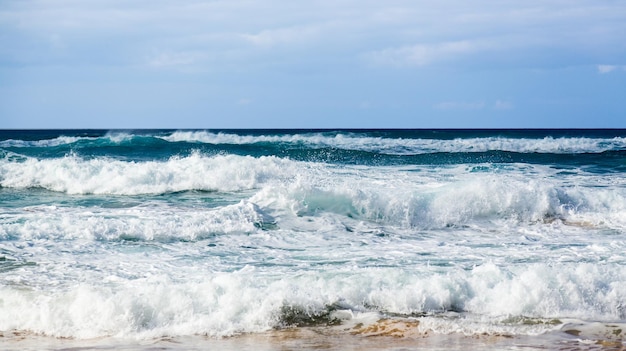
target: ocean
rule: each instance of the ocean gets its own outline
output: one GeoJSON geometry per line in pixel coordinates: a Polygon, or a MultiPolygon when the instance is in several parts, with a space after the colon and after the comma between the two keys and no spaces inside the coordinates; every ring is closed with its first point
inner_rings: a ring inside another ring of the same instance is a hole
{"type": "Polygon", "coordinates": [[[299,349],[460,349],[626,349],[626,130],[1,130],[0,135],[0,349],[80,349],[173,350],[213,348],[263,350],[299,349]]]}

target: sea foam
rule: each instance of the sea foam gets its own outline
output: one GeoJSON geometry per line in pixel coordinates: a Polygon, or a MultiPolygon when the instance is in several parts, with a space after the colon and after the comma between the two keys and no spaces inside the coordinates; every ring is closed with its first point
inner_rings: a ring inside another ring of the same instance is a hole
{"type": "Polygon", "coordinates": [[[196,153],[186,157],[174,157],[166,161],[150,161],[142,162],[117,160],[110,158],[100,158],[86,159],[73,155],[60,158],[44,159],[27,158],[24,162],[15,162],[5,159],[0,161],[0,185],[9,188],[39,188],[71,194],[116,194],[120,195],[153,194],[190,190],[231,191],[250,189],[257,187],[265,182],[278,181],[287,177],[294,177],[294,162],[273,157],[254,158],[247,156],[234,156],[230,155],[207,157],[196,153]]]}
{"type": "MultiPolygon", "coordinates": [[[[157,131],[153,132],[67,133],[78,137],[61,137],[33,142],[5,140],[0,155],[0,332],[86,339],[110,336],[142,340],[171,336],[204,335],[218,337],[298,326],[349,328],[357,332],[386,319],[408,320],[421,333],[528,335],[571,329],[572,320],[620,327],[626,318],[626,240],[626,183],[620,158],[624,150],[624,138],[594,138],[607,132],[559,132],[577,137],[551,137],[549,133],[516,131],[525,138],[503,137],[494,132],[481,139],[462,131],[445,134],[456,138],[426,139],[421,131],[351,132],[260,132],[157,131]],[[427,157],[399,156],[431,153],[427,157]],[[326,153],[342,157],[319,157],[326,153]]],[[[45,134],[24,132],[24,139],[32,139],[45,134]]]]}
{"type": "Polygon", "coordinates": [[[180,208],[165,206],[144,206],[117,209],[87,208],[78,211],[73,208],[50,206],[33,206],[18,214],[5,215],[0,222],[0,239],[18,238],[22,240],[44,239],[49,240],[59,239],[118,240],[166,241],[177,240],[199,240],[216,235],[230,233],[253,232],[257,229],[273,223],[274,219],[251,202],[242,201],[236,204],[223,206],[216,208],[180,208]]]}
{"type": "Polygon", "coordinates": [[[344,134],[312,133],[308,134],[254,135],[243,135],[220,132],[216,133],[207,131],[177,131],[168,136],[158,136],[165,140],[175,142],[192,142],[214,144],[246,144],[269,143],[301,144],[311,147],[328,147],[351,150],[359,150],[389,154],[405,155],[446,152],[452,153],[484,152],[493,150],[526,153],[553,153],[557,154],[572,153],[596,153],[612,150],[626,150],[626,138],[620,137],[609,138],[567,137],[556,138],[552,137],[546,137],[538,139],[512,138],[502,137],[440,139],[399,138],[369,137],[352,133],[344,134]]]}
{"type": "Polygon", "coordinates": [[[22,161],[0,160],[0,186],[7,188],[21,189],[38,188],[69,194],[131,195],[163,194],[198,190],[212,192],[247,192],[242,197],[265,214],[278,218],[312,216],[321,213],[332,213],[382,224],[413,228],[432,229],[466,225],[480,221],[507,220],[527,223],[562,220],[594,226],[602,225],[617,228],[626,227],[626,188],[615,186],[626,182],[622,177],[610,175],[577,174],[563,175],[548,167],[515,167],[483,173],[468,172],[465,166],[440,168],[424,167],[381,167],[377,168],[341,167],[320,163],[295,161],[273,157],[257,157],[228,155],[208,156],[195,153],[185,157],[174,157],[164,161],[124,161],[107,158],[83,159],[75,155],[56,159],[41,159],[27,158],[22,161]]]}
{"type": "Polygon", "coordinates": [[[626,270],[592,265],[535,265],[522,268],[504,269],[487,264],[467,272],[459,271],[446,275],[420,276],[387,269],[374,269],[302,274],[271,277],[250,267],[231,273],[203,273],[202,279],[189,277],[185,283],[172,282],[165,276],[153,276],[130,281],[116,281],[111,278],[97,285],[83,284],[52,290],[26,290],[8,286],[0,288],[2,294],[0,324],[1,330],[25,330],[58,337],[90,338],[108,336],[143,338],[196,334],[215,336],[224,336],[247,332],[259,332],[286,325],[285,313],[295,308],[319,323],[330,323],[328,311],[340,309],[352,311],[341,318],[357,318],[371,310],[408,316],[427,313],[420,319],[437,333],[460,332],[471,334],[500,332],[505,329],[510,333],[535,333],[555,328],[549,325],[531,329],[511,326],[518,315],[521,325],[524,319],[562,317],[619,321],[626,318],[626,311],[623,307],[626,300],[626,270]],[[468,315],[463,319],[446,319],[446,311],[462,312],[468,315]],[[492,323],[476,323],[480,318],[491,317],[492,323]]]}

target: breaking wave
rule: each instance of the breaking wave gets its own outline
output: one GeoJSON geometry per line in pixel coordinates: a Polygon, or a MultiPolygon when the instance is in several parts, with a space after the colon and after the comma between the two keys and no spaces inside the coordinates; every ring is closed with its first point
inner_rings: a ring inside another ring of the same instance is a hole
{"type": "Polygon", "coordinates": [[[438,139],[373,137],[351,134],[336,134],[330,135],[318,133],[309,134],[277,135],[245,135],[225,133],[215,133],[207,131],[178,131],[161,138],[173,142],[193,142],[213,144],[245,144],[268,143],[299,144],[314,148],[323,148],[327,147],[350,150],[356,150],[389,154],[405,155],[435,153],[443,152],[448,153],[458,153],[500,151],[523,153],[552,153],[556,154],[575,153],[597,153],[614,150],[626,150],[626,138],[620,137],[610,138],[564,137],[559,138],[547,137],[536,139],[499,137],[438,139]]]}
{"type": "Polygon", "coordinates": [[[231,273],[203,272],[192,281],[176,282],[165,276],[152,276],[126,281],[110,277],[96,285],[86,283],[53,290],[27,290],[6,286],[0,287],[1,299],[0,330],[24,330],[57,337],[90,338],[109,336],[143,338],[184,335],[226,336],[249,332],[260,332],[283,326],[367,321],[373,312],[379,316],[387,314],[413,316],[425,327],[441,333],[462,331],[468,334],[497,333],[540,333],[553,329],[554,325],[525,326],[524,321],[533,318],[555,318],[563,316],[619,321],[626,318],[626,270],[592,265],[562,265],[553,267],[541,264],[522,268],[506,270],[487,263],[468,272],[460,271],[446,275],[421,276],[390,269],[372,269],[268,277],[250,267],[231,273]],[[463,311],[469,315],[463,319],[438,318],[437,314],[447,311],[463,311]],[[473,314],[492,317],[492,323],[476,323],[473,314]]]}

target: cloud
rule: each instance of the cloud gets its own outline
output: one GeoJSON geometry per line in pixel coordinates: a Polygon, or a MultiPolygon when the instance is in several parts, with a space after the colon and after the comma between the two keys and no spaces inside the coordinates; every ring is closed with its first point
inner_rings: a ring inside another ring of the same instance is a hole
{"type": "Polygon", "coordinates": [[[435,105],[434,104],[434,108],[438,110],[480,110],[485,108],[486,104],[482,101],[476,102],[468,102],[448,101],[444,101],[446,102],[441,102],[435,105]]]}
{"type": "Polygon", "coordinates": [[[612,65],[598,65],[597,68],[599,73],[604,74],[609,73],[615,70],[618,66],[612,65]]]}
{"type": "MultiPolygon", "coordinates": [[[[460,0],[433,2],[418,0],[399,0],[391,2],[356,0],[301,2],[233,0],[227,1],[190,0],[183,2],[172,0],[95,0],[85,1],[73,0],[53,1],[45,0],[7,1],[0,4],[0,58],[25,65],[48,64],[53,57],[56,64],[108,64],[134,66],[148,58],[151,67],[175,67],[203,65],[219,69],[231,65],[233,52],[237,54],[239,66],[262,66],[266,62],[288,62],[305,66],[315,62],[355,65],[362,63],[384,67],[426,67],[430,65],[457,65],[469,62],[491,67],[495,64],[531,64],[536,67],[566,66],[610,62],[626,55],[623,34],[626,29],[626,3],[614,2],[608,4],[590,0],[575,0],[565,3],[559,0],[536,0],[497,3],[481,0],[470,3],[460,0]]],[[[607,73],[615,69],[610,65],[599,65],[599,73],[607,73]]]]}
{"type": "Polygon", "coordinates": [[[605,74],[613,72],[613,71],[621,69],[626,71],[626,65],[621,66],[617,65],[612,65],[600,64],[602,65],[597,65],[597,67],[598,73],[603,74],[605,74]]]}
{"type": "Polygon", "coordinates": [[[377,65],[394,66],[398,67],[407,66],[422,66],[443,61],[476,52],[487,47],[487,45],[469,41],[456,41],[454,42],[448,42],[432,44],[421,44],[396,48],[389,48],[377,51],[370,52],[365,54],[365,58],[370,62],[377,65]]]}
{"type": "Polygon", "coordinates": [[[290,27],[274,29],[263,30],[255,34],[241,34],[241,37],[252,44],[260,46],[272,46],[280,44],[296,44],[308,41],[319,37],[320,32],[322,32],[321,28],[314,26],[301,26],[297,27],[290,27]]]}
{"type": "Polygon", "coordinates": [[[394,34],[405,34],[400,43],[369,51],[362,55],[370,65],[399,67],[421,67],[443,64],[456,67],[476,64],[484,67],[503,66],[520,66],[536,68],[567,67],[592,64],[602,57],[625,57],[626,47],[623,43],[623,34],[626,29],[626,3],[599,4],[591,1],[575,0],[565,6],[562,1],[531,1],[516,4],[510,3],[489,4],[480,1],[469,4],[458,2],[444,2],[426,7],[421,12],[431,15],[427,17],[418,17],[394,34]],[[413,37],[407,36],[410,32],[413,37]]]}
{"type": "Polygon", "coordinates": [[[434,109],[447,111],[454,110],[468,111],[475,110],[481,110],[489,108],[495,110],[509,110],[514,108],[513,104],[509,101],[505,100],[496,100],[493,104],[489,104],[483,101],[466,102],[464,101],[446,101],[438,103],[433,106],[434,109]]]}
{"type": "Polygon", "coordinates": [[[493,109],[496,110],[508,110],[513,109],[514,106],[513,105],[510,101],[502,100],[496,100],[496,101],[493,106],[493,109]]]}
{"type": "Polygon", "coordinates": [[[206,57],[204,54],[196,52],[175,52],[171,53],[161,53],[156,55],[152,57],[148,60],[148,66],[155,68],[169,67],[176,66],[184,66],[191,65],[196,63],[200,60],[206,57]]]}

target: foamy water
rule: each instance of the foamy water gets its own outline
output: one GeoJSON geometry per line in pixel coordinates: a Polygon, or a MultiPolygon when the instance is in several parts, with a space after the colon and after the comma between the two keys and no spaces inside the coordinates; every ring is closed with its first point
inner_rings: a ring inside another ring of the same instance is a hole
{"type": "Polygon", "coordinates": [[[347,334],[370,334],[379,319],[407,323],[403,334],[536,336],[559,335],[569,341],[570,329],[611,340],[624,339],[613,326],[626,321],[626,188],[623,135],[599,135],[578,130],[578,135],[545,134],[469,136],[461,132],[439,139],[408,131],[366,132],[268,132],[159,131],[135,133],[58,131],[44,139],[8,132],[0,142],[0,331],[85,340],[104,338],[141,341],[202,336],[221,337],[251,333],[258,335],[288,327],[354,330],[347,334]]]}

